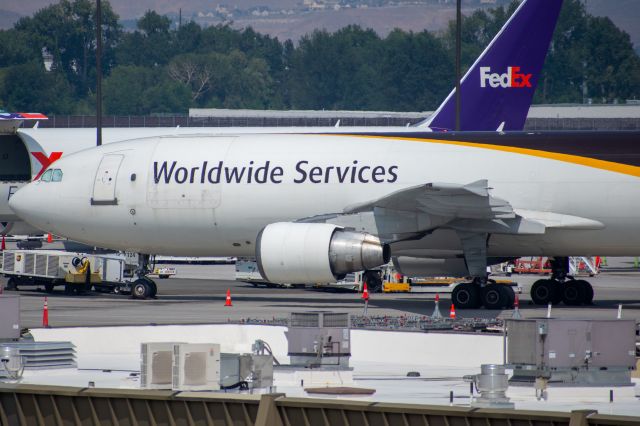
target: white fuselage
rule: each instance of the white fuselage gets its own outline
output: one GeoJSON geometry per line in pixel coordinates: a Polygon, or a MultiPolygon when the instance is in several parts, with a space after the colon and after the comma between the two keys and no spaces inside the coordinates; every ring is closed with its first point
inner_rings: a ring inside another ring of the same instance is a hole
{"type": "MultiPolygon", "coordinates": [[[[13,197],[18,214],[32,224],[59,235],[90,244],[135,252],[191,256],[245,256],[254,254],[256,235],[266,224],[341,212],[348,206],[373,200],[403,188],[431,182],[465,184],[487,178],[493,196],[509,201],[515,210],[532,210],[587,218],[604,224],[600,230],[550,229],[543,235],[493,235],[489,242],[489,256],[560,255],[631,255],[640,252],[640,177],[560,160],[513,152],[459,145],[445,141],[417,141],[370,136],[279,134],[242,134],[234,136],[184,136],[152,138],[113,144],[67,156],[54,165],[65,174],[61,182],[34,182],[13,197]],[[113,181],[105,183],[98,169],[105,154],[123,155],[122,162],[112,176],[113,181]],[[221,163],[228,171],[246,169],[240,182],[227,182],[224,169],[219,177],[215,168],[221,163]],[[92,205],[91,199],[96,194],[103,196],[111,190],[118,205],[92,205]],[[248,178],[249,166],[255,172],[248,178]]],[[[393,254],[443,256],[460,254],[460,243],[454,232],[442,228],[419,241],[398,244],[393,254]]]]}

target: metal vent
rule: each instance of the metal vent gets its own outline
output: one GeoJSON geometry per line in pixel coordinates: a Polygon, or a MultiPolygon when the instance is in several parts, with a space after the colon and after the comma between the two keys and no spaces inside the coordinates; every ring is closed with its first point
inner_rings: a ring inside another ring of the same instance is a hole
{"type": "Polygon", "coordinates": [[[13,253],[9,253],[5,252],[3,257],[4,259],[3,271],[8,272],[13,272],[13,271],[15,267],[15,254],[13,253]]]}
{"type": "Polygon", "coordinates": [[[77,368],[75,352],[75,346],[70,342],[7,342],[2,345],[18,348],[25,364],[25,370],[59,369],[60,368],[77,368]]]}
{"type": "Polygon", "coordinates": [[[59,256],[51,255],[49,255],[47,261],[47,275],[57,275],[57,270],[59,263],[59,256]]]}
{"type": "Polygon", "coordinates": [[[184,385],[194,385],[198,386],[207,384],[205,375],[207,352],[189,352],[184,355],[184,385]]]}
{"type": "Polygon", "coordinates": [[[26,274],[34,274],[35,266],[35,254],[31,253],[25,253],[24,255],[23,253],[24,259],[24,264],[23,273],[26,274]]]}
{"type": "Polygon", "coordinates": [[[174,342],[149,342],[141,344],[141,387],[147,389],[171,389],[172,385],[172,370],[174,345],[179,344],[174,342]]]}
{"type": "Polygon", "coordinates": [[[170,384],[172,379],[172,351],[159,351],[152,354],[151,377],[151,384],[170,384]]]}
{"type": "Polygon", "coordinates": [[[320,327],[320,313],[291,313],[290,322],[290,327],[320,327]]]}
{"type": "Polygon", "coordinates": [[[37,254],[36,256],[35,254],[35,274],[38,275],[46,275],[47,263],[47,256],[45,255],[41,255],[37,254]]]}
{"type": "Polygon", "coordinates": [[[221,360],[220,347],[218,344],[175,344],[173,354],[173,372],[172,389],[186,391],[190,390],[194,391],[199,390],[217,390],[220,386],[220,358],[221,360]]]}
{"type": "Polygon", "coordinates": [[[331,313],[327,312],[323,314],[323,327],[330,327],[349,328],[350,324],[349,323],[349,313],[331,313]]]}

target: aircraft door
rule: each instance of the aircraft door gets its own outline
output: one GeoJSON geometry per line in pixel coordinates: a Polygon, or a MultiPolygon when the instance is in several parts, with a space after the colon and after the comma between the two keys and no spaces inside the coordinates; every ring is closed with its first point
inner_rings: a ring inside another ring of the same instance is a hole
{"type": "Polygon", "coordinates": [[[117,154],[108,154],[103,156],[101,161],[94,181],[93,194],[91,201],[91,205],[117,205],[118,201],[115,195],[116,183],[117,174],[125,155],[117,154]]]}

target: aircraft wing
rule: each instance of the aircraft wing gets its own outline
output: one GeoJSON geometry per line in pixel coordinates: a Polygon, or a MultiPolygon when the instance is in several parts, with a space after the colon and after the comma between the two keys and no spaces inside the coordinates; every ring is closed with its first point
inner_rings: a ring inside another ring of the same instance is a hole
{"type": "Polygon", "coordinates": [[[480,180],[467,184],[439,183],[429,183],[411,187],[394,192],[377,199],[349,206],[339,213],[308,218],[299,221],[306,222],[329,222],[340,226],[363,230],[378,235],[384,242],[391,242],[419,238],[438,228],[452,229],[461,233],[482,234],[544,234],[548,228],[560,228],[580,230],[603,228],[602,223],[586,218],[557,213],[515,209],[508,201],[492,195],[487,180],[480,180]]]}
{"type": "Polygon", "coordinates": [[[345,213],[358,213],[378,208],[396,210],[420,212],[436,216],[442,216],[454,219],[504,219],[515,218],[514,210],[508,202],[490,194],[487,180],[480,180],[466,185],[443,183],[429,183],[412,187],[395,192],[374,201],[352,206],[346,208],[345,213]]]}

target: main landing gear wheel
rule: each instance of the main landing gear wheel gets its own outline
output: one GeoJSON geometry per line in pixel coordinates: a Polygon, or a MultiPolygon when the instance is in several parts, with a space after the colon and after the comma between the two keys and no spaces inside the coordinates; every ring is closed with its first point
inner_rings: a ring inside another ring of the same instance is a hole
{"type": "Polygon", "coordinates": [[[535,282],[531,288],[531,297],[534,303],[538,305],[546,305],[549,303],[556,304],[561,301],[562,294],[559,288],[561,284],[552,279],[543,279],[535,282]]]}
{"type": "Polygon", "coordinates": [[[567,281],[564,285],[563,292],[563,300],[566,305],[571,306],[577,306],[585,304],[591,304],[594,296],[593,288],[590,283],[584,280],[575,280],[571,281],[567,281]]]}
{"type": "Polygon", "coordinates": [[[147,279],[138,279],[133,283],[132,290],[132,297],[135,299],[145,299],[151,297],[152,287],[147,279]]]}
{"type": "Polygon", "coordinates": [[[501,309],[506,307],[511,303],[511,298],[506,287],[500,284],[491,283],[486,285],[482,290],[482,302],[486,309],[501,309]]]}
{"type": "Polygon", "coordinates": [[[586,299],[586,286],[580,281],[568,281],[563,284],[562,295],[562,299],[565,304],[569,306],[578,306],[582,304],[586,299]]]}
{"type": "Polygon", "coordinates": [[[583,303],[583,304],[587,305],[591,305],[593,302],[594,295],[594,291],[592,286],[588,281],[582,280],[576,280],[575,282],[584,287],[585,291],[585,297],[583,303]]]}
{"type": "Polygon", "coordinates": [[[503,290],[506,292],[507,296],[507,304],[504,309],[512,309],[514,308],[515,300],[515,292],[511,286],[507,285],[503,285],[503,290]]]}
{"type": "Polygon", "coordinates": [[[463,309],[472,309],[479,308],[481,304],[481,298],[479,286],[473,283],[461,283],[454,288],[451,296],[452,302],[456,308],[463,309]]]}

